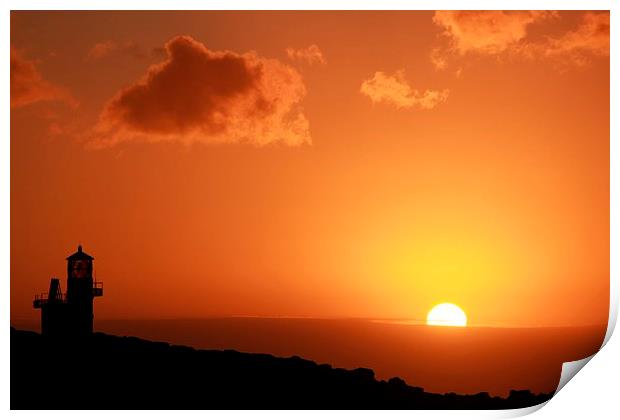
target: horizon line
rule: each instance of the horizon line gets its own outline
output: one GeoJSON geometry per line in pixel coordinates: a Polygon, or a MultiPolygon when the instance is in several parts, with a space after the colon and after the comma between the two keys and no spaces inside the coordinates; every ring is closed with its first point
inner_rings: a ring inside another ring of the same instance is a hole
{"type": "MultiPolygon", "coordinates": [[[[149,321],[195,321],[225,319],[253,319],[276,320],[305,320],[328,321],[360,321],[381,324],[386,324],[408,326],[422,326],[427,327],[426,320],[422,320],[417,318],[406,318],[398,317],[392,318],[370,317],[328,317],[310,316],[270,315],[266,316],[258,315],[209,315],[211,316],[193,317],[163,317],[159,318],[155,317],[149,318],[140,317],[132,318],[95,318],[95,322],[149,321]]],[[[557,328],[579,328],[608,327],[608,323],[561,325],[514,325],[498,323],[469,323],[464,327],[458,327],[459,329],[468,328],[487,328],[520,329],[557,328]]],[[[37,319],[11,316],[9,320],[36,322],[40,321],[37,319]]],[[[441,326],[444,328],[451,328],[448,326],[441,326]]]]}

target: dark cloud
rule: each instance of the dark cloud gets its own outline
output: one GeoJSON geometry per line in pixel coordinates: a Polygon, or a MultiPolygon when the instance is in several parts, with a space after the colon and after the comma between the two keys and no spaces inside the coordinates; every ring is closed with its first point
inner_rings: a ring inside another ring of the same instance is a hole
{"type": "Polygon", "coordinates": [[[207,143],[247,143],[255,145],[278,143],[289,145],[299,145],[311,142],[308,127],[308,122],[299,105],[306,92],[301,76],[296,70],[275,60],[262,58],[253,53],[240,54],[228,51],[212,51],[199,42],[188,36],[177,36],[166,44],[167,59],[161,63],[151,66],[142,79],[117,93],[105,106],[94,132],[94,143],[100,146],[110,145],[125,141],[176,141],[184,143],[202,142],[207,143]]]}

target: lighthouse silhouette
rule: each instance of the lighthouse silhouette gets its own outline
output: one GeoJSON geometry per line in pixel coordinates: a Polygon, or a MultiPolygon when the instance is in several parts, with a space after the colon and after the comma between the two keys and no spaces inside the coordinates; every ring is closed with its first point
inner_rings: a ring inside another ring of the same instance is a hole
{"type": "Polygon", "coordinates": [[[93,303],[95,297],[103,296],[103,283],[94,281],[93,272],[93,257],[83,252],[81,244],[75,253],[67,257],[67,283],[66,294],[62,293],[59,279],[52,278],[50,282],[49,293],[35,296],[33,303],[34,308],[41,310],[41,333],[46,336],[79,337],[92,335],[94,314],[93,303]]]}

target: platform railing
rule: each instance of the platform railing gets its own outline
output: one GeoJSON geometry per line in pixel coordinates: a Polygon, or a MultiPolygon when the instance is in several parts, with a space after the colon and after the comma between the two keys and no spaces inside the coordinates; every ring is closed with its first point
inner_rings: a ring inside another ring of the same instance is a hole
{"type": "MultiPolygon", "coordinates": [[[[45,292],[40,294],[36,294],[33,301],[33,305],[35,308],[39,308],[43,305],[49,302],[49,298],[48,293],[45,292]]],[[[60,294],[60,299],[56,299],[53,301],[60,303],[62,303],[66,301],[66,294],[60,294]]]]}
{"type": "Polygon", "coordinates": [[[94,283],[93,281],[93,295],[94,297],[103,296],[103,282],[99,282],[95,281],[94,283]]]}

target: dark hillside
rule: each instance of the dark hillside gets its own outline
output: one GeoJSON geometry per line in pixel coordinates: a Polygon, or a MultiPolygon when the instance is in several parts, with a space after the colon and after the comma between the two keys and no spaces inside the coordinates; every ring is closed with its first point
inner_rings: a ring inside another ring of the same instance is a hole
{"type": "Polygon", "coordinates": [[[279,358],[265,354],[253,354],[230,351],[200,350],[130,337],[119,337],[98,333],[82,341],[52,341],[36,333],[11,329],[11,409],[290,409],[483,409],[518,408],[539,404],[549,399],[551,394],[534,395],[528,391],[512,391],[508,398],[490,397],[486,392],[474,395],[438,394],[425,393],[422,388],[408,386],[401,378],[377,381],[372,370],[363,368],[348,370],[322,365],[297,357],[279,358]]]}

